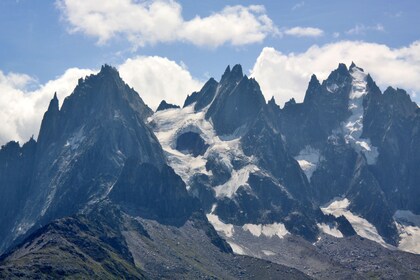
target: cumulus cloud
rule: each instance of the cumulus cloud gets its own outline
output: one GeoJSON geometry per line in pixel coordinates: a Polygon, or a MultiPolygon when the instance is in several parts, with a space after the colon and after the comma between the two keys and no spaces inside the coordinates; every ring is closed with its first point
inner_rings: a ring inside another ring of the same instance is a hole
{"type": "Polygon", "coordinates": [[[420,92],[420,85],[418,81],[420,76],[420,41],[414,42],[408,46],[394,49],[382,44],[370,43],[355,41],[343,41],[320,46],[314,45],[304,52],[286,54],[272,48],[264,48],[260,54],[251,72],[251,76],[255,77],[259,83],[266,98],[275,97],[277,102],[282,105],[292,97],[299,101],[303,101],[304,96],[310,77],[314,72],[320,80],[326,79],[330,72],[336,68],[339,62],[345,63],[349,66],[352,61],[369,73],[382,89],[391,86],[403,88],[412,93],[412,97],[416,97],[416,93],[420,92]]]}
{"type": "Polygon", "coordinates": [[[362,24],[358,24],[352,28],[347,31],[346,33],[350,35],[364,35],[369,31],[376,31],[381,32],[385,31],[384,27],[383,25],[378,23],[378,24],[370,26],[366,26],[362,24]]]}
{"type": "Polygon", "coordinates": [[[203,83],[193,78],[187,69],[184,63],[179,64],[166,58],[155,56],[142,56],[131,59],[127,59],[123,64],[118,67],[121,76],[127,84],[133,87],[140,95],[147,105],[155,110],[159,104],[163,99],[170,103],[182,105],[187,95],[200,89],[203,83]]]}
{"type": "MultiPolygon", "coordinates": [[[[0,118],[2,122],[0,129],[0,146],[11,140],[15,140],[24,143],[33,135],[37,137],[40,124],[44,113],[48,107],[49,102],[56,91],[61,104],[65,97],[71,94],[77,84],[79,78],[98,72],[98,70],[71,68],[62,75],[44,84],[37,83],[35,79],[25,74],[13,73],[5,74],[0,70],[0,118]]],[[[187,94],[200,89],[203,83],[194,79],[183,64],[179,64],[166,58],[154,56],[150,57],[140,56],[126,61],[117,67],[123,80],[135,89],[140,95],[147,105],[155,109],[162,99],[178,104],[182,104],[187,94]]]]}
{"type": "Polygon", "coordinates": [[[324,33],[325,32],[321,29],[312,27],[301,27],[297,26],[286,30],[285,29],[284,34],[297,37],[318,37],[323,35],[324,33]]]}
{"type": "Polygon", "coordinates": [[[80,32],[98,39],[98,43],[104,43],[117,36],[122,36],[128,39],[135,48],[162,42],[184,41],[200,46],[217,47],[224,44],[241,45],[262,42],[267,36],[278,33],[277,28],[266,14],[264,6],[256,5],[245,6],[239,5],[226,7],[222,10],[205,17],[197,16],[190,20],[185,20],[182,15],[182,6],[174,0],[159,0],[147,1],[125,0],[110,0],[106,1],[98,0],[57,0],[56,3],[64,18],[71,26],[70,32],[80,32]]]}
{"type": "Polygon", "coordinates": [[[56,91],[61,101],[66,96],[70,94],[77,83],[78,78],[85,76],[93,71],[92,70],[71,68],[67,70],[63,75],[42,85],[38,84],[35,79],[25,74],[13,73],[5,74],[0,70],[0,119],[2,119],[2,125],[0,128],[0,144],[3,144],[10,140],[15,140],[22,143],[27,141],[33,135],[37,134],[43,114],[47,108],[50,100],[56,91]],[[29,90],[35,86],[36,90],[29,90]]]}

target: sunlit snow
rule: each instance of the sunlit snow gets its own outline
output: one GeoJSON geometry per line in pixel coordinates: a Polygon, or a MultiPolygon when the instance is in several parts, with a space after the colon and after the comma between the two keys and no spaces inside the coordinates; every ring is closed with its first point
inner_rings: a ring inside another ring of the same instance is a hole
{"type": "Polygon", "coordinates": [[[342,238],[343,236],[343,234],[337,228],[332,226],[328,224],[322,223],[318,223],[317,225],[320,230],[326,234],[339,238],[342,238]]]}
{"type": "Polygon", "coordinates": [[[316,169],[320,160],[321,160],[320,151],[309,146],[306,146],[295,158],[304,172],[309,181],[310,180],[313,173],[316,169]]]}
{"type": "Polygon", "coordinates": [[[420,215],[414,215],[411,211],[403,210],[397,210],[394,215],[394,219],[396,220],[396,224],[400,235],[400,241],[398,247],[401,250],[413,253],[420,254],[420,215]]]}
{"type": "Polygon", "coordinates": [[[322,208],[321,209],[324,214],[331,214],[336,217],[343,215],[350,223],[353,227],[357,234],[362,237],[369,239],[378,243],[385,247],[390,248],[390,245],[386,243],[383,239],[379,234],[374,226],[365,219],[354,214],[348,210],[350,204],[349,199],[345,198],[340,200],[336,200],[331,203],[326,207],[322,208]]]}
{"type": "Polygon", "coordinates": [[[367,84],[366,80],[367,74],[364,73],[363,70],[357,67],[350,68],[350,73],[352,77],[352,88],[350,93],[349,108],[351,115],[343,124],[341,129],[342,129],[346,142],[350,144],[357,152],[362,152],[365,156],[368,164],[375,164],[378,156],[378,149],[371,144],[369,139],[362,139],[361,137],[363,130],[363,118],[364,114],[363,103],[363,98],[367,93],[367,84]]]}

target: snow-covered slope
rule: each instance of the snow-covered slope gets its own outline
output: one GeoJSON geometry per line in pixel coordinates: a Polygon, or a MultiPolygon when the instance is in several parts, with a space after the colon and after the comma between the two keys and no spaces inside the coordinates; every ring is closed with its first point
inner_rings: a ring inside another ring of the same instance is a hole
{"type": "Polygon", "coordinates": [[[378,233],[377,229],[370,223],[365,219],[355,214],[348,210],[349,204],[350,206],[350,201],[346,198],[342,199],[333,201],[325,207],[322,207],[321,210],[326,214],[331,214],[338,217],[343,215],[351,224],[358,235],[376,242],[387,248],[391,248],[391,246],[385,242],[381,236],[378,233]]]}
{"type": "MultiPolygon", "coordinates": [[[[286,235],[290,234],[282,223],[262,224],[245,224],[241,227],[230,224],[223,223],[216,214],[213,213],[215,206],[214,206],[211,213],[207,214],[207,217],[210,222],[215,228],[230,245],[235,253],[243,255],[258,256],[259,252],[255,252],[248,248],[247,247],[247,242],[248,238],[253,239],[255,243],[257,238],[262,237],[271,239],[274,238],[278,238],[283,239],[286,235]]],[[[265,250],[264,254],[275,254],[273,251],[265,250]]]]}
{"type": "Polygon", "coordinates": [[[211,171],[206,169],[206,164],[209,157],[217,157],[218,161],[224,165],[232,175],[229,181],[221,185],[215,187],[217,197],[232,197],[235,193],[239,186],[246,185],[248,178],[250,172],[259,170],[253,163],[254,159],[250,157],[245,156],[240,146],[239,138],[223,140],[215,133],[213,126],[209,121],[205,119],[206,109],[198,112],[194,111],[193,105],[180,109],[170,109],[157,112],[148,120],[161,144],[163,149],[166,153],[169,164],[184,181],[189,188],[189,181],[193,175],[199,173],[211,175],[211,171]],[[200,135],[207,145],[209,145],[205,153],[196,157],[189,153],[184,153],[176,149],[177,138],[185,132],[194,132],[200,135]],[[236,158],[248,163],[238,170],[234,170],[231,161],[236,158]]]}
{"type": "Polygon", "coordinates": [[[363,98],[367,93],[367,81],[366,83],[367,74],[362,71],[364,70],[356,66],[350,68],[350,72],[352,79],[352,88],[350,93],[349,108],[351,115],[341,128],[345,138],[346,142],[350,144],[357,152],[362,152],[366,157],[368,164],[375,164],[378,154],[377,148],[372,145],[369,139],[362,139],[361,137],[363,130],[363,118],[364,114],[363,103],[363,98]]]}
{"type": "Polygon", "coordinates": [[[400,241],[398,245],[398,248],[404,251],[411,252],[411,253],[420,254],[420,215],[414,215],[411,211],[405,210],[397,210],[394,215],[394,220],[395,218],[397,226],[400,236],[400,241]]]}
{"type": "Polygon", "coordinates": [[[309,180],[310,180],[313,173],[317,168],[317,166],[319,162],[322,158],[321,157],[320,151],[309,146],[307,146],[302,150],[300,152],[295,158],[304,172],[308,179],[309,180]]]}

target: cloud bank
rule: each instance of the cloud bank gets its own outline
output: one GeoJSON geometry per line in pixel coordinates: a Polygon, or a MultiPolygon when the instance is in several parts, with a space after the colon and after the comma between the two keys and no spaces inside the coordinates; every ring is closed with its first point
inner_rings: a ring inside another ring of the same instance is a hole
{"type": "Polygon", "coordinates": [[[386,45],[356,41],[343,41],[320,46],[314,45],[304,52],[286,54],[272,48],[264,47],[251,71],[251,76],[256,77],[267,100],[274,96],[277,103],[282,105],[292,97],[301,103],[311,76],[314,72],[320,80],[326,79],[330,72],[337,67],[339,62],[346,63],[348,67],[352,61],[370,73],[382,90],[388,86],[399,87],[404,89],[414,97],[420,90],[420,41],[413,42],[410,46],[398,48],[391,48],[386,45]]]}
{"type": "Polygon", "coordinates": [[[180,65],[175,62],[163,57],[155,56],[140,56],[135,58],[126,60],[123,64],[118,67],[120,74],[124,81],[135,89],[140,95],[146,104],[155,110],[162,100],[182,106],[187,94],[191,94],[193,91],[197,91],[202,87],[203,83],[193,78],[185,66],[180,65]]]}
{"type": "Polygon", "coordinates": [[[278,30],[266,13],[264,6],[258,5],[243,6],[239,5],[226,7],[220,11],[205,17],[197,16],[189,20],[184,19],[182,15],[182,7],[178,2],[171,0],[138,1],[132,0],[110,0],[106,1],[98,0],[57,0],[56,3],[64,18],[71,25],[70,32],[79,32],[97,38],[99,43],[104,43],[117,36],[122,36],[126,38],[133,44],[134,48],[161,43],[178,41],[191,43],[198,46],[217,47],[226,44],[237,46],[261,42],[269,35],[277,34],[278,30]]]}
{"type": "MultiPolygon", "coordinates": [[[[394,49],[384,45],[372,43],[349,41],[344,41],[320,46],[316,45],[301,53],[292,53],[286,54],[272,48],[264,48],[257,59],[250,75],[257,79],[266,98],[275,97],[277,102],[281,105],[293,97],[298,101],[302,101],[311,75],[315,73],[321,81],[325,79],[332,70],[336,68],[339,62],[343,62],[349,65],[353,61],[372,75],[374,79],[383,90],[388,85],[405,89],[414,97],[420,90],[420,84],[417,80],[420,76],[420,41],[415,42],[408,46],[394,49]]],[[[79,78],[96,72],[98,70],[71,68],[60,76],[44,84],[40,84],[33,78],[25,74],[0,72],[0,117],[3,122],[0,128],[0,145],[12,140],[16,140],[22,143],[28,140],[32,135],[37,136],[42,117],[54,93],[57,92],[60,102],[73,91],[79,78]]],[[[187,94],[200,89],[204,82],[194,78],[183,63],[177,63],[167,58],[156,56],[139,56],[127,60],[117,67],[122,78],[137,91],[146,103],[154,109],[162,99],[181,105],[187,94]]]]}
{"type": "Polygon", "coordinates": [[[0,70],[0,118],[2,122],[0,129],[0,144],[2,145],[11,140],[19,141],[22,144],[28,140],[33,135],[37,135],[42,117],[48,106],[49,102],[53,96],[54,92],[57,92],[57,96],[61,101],[73,91],[78,79],[92,73],[92,70],[72,68],[67,70],[64,74],[42,85],[37,84],[36,80],[25,74],[13,73],[5,74],[0,70]],[[36,90],[27,90],[35,86],[36,90]]]}
{"type": "MultiPolygon", "coordinates": [[[[5,74],[0,70],[0,118],[2,122],[0,129],[0,146],[11,140],[19,141],[23,145],[32,135],[37,136],[42,118],[55,91],[61,104],[65,98],[72,93],[80,78],[97,72],[99,70],[71,68],[59,77],[44,84],[38,84],[35,79],[25,74],[13,73],[5,74]]],[[[135,89],[148,106],[155,110],[162,99],[182,105],[186,95],[201,88],[202,83],[191,76],[187,69],[173,61],[162,57],[152,56],[154,57],[139,57],[128,59],[122,64],[117,67],[124,81],[135,89]]]]}

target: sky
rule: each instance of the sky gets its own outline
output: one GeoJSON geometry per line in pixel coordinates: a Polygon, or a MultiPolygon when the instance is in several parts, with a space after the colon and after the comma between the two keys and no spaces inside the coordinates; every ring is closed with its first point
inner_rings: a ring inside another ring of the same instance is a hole
{"type": "Polygon", "coordinates": [[[252,1],[190,0],[58,0],[45,1],[23,0],[1,0],[0,5],[0,118],[3,122],[0,128],[0,145],[12,140],[26,142],[32,135],[37,136],[42,117],[55,91],[61,101],[72,92],[79,78],[97,72],[104,63],[115,66],[124,80],[135,89],[149,106],[155,109],[161,100],[182,105],[186,95],[198,90],[212,76],[218,81],[227,65],[241,64],[245,74],[257,78],[266,100],[274,96],[280,106],[293,97],[299,102],[303,99],[310,76],[315,73],[321,81],[342,62],[349,66],[352,61],[369,72],[382,90],[389,86],[404,88],[419,105],[420,97],[420,1],[363,0],[343,1],[317,0],[252,1]]]}

